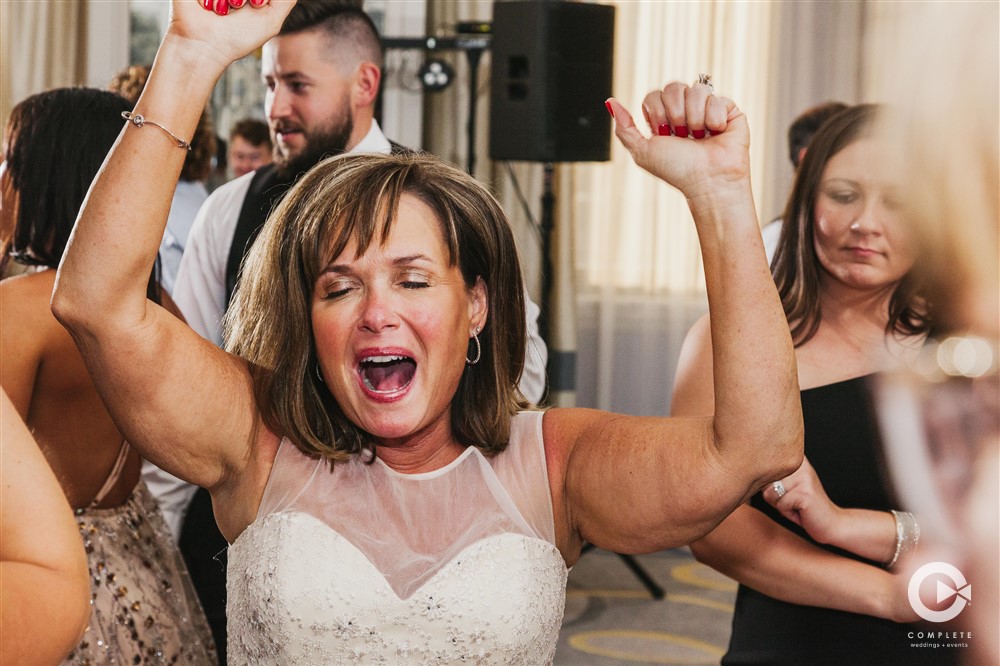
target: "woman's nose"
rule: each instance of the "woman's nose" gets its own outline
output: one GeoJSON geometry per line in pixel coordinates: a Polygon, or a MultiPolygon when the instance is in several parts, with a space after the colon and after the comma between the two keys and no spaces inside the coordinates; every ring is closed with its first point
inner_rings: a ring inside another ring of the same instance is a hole
{"type": "Polygon", "coordinates": [[[886,213],[885,208],[878,200],[873,199],[866,202],[864,207],[849,228],[856,233],[871,234],[877,234],[881,233],[883,226],[883,215],[886,213]]]}
{"type": "Polygon", "coordinates": [[[399,320],[392,306],[391,295],[380,289],[369,289],[364,298],[362,305],[362,310],[359,325],[363,330],[377,333],[389,328],[394,328],[398,326],[399,320]]]}

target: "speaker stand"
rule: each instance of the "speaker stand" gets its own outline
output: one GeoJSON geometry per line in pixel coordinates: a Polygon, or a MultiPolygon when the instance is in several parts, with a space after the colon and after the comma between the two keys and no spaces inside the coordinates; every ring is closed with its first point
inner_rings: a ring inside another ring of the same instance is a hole
{"type": "MultiPolygon", "coordinates": [[[[615,553],[640,581],[650,594],[654,600],[662,600],[665,595],[665,591],[650,575],[635,558],[634,556],[620,553],[615,553]]],[[[583,545],[582,553],[585,553],[595,548],[594,544],[587,543],[583,545]]]]}
{"type": "MultiPolygon", "coordinates": [[[[543,167],[543,192],[541,198],[541,210],[540,225],[542,273],[541,278],[541,298],[539,320],[539,332],[544,342],[551,349],[554,341],[553,336],[554,328],[552,324],[551,311],[553,303],[553,263],[551,255],[551,243],[554,226],[554,212],[555,202],[553,182],[554,176],[554,163],[546,162],[543,167]]],[[[550,366],[549,370],[550,374],[554,368],[550,366]]]]}
{"type": "MultiPolygon", "coordinates": [[[[541,198],[541,214],[540,223],[542,275],[539,326],[540,334],[550,351],[549,358],[553,359],[554,326],[552,318],[554,270],[551,254],[551,243],[554,226],[555,200],[553,183],[554,179],[554,163],[545,162],[543,168],[543,192],[541,198]]],[[[639,580],[655,600],[664,599],[665,593],[663,589],[632,555],[616,553],[623,562],[639,580]]],[[[545,395],[548,396],[548,388],[554,385],[558,387],[564,385],[563,378],[558,377],[559,364],[550,363],[547,369],[548,385],[545,395]]],[[[584,544],[583,553],[593,549],[593,544],[584,544]]]]}

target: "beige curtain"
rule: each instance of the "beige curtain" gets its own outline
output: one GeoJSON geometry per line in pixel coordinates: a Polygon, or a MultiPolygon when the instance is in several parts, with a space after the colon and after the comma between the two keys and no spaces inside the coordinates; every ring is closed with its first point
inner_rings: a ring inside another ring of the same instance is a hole
{"type": "Polygon", "coordinates": [[[85,36],[86,32],[86,0],[34,0],[30,2],[15,2],[4,0],[0,2],[0,116],[5,124],[11,110],[16,103],[27,96],[55,87],[81,85],[86,82],[85,36]]]}

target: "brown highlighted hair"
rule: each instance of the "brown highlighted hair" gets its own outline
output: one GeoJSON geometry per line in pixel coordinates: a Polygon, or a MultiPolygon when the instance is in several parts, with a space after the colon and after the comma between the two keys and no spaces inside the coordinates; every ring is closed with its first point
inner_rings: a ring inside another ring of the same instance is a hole
{"type": "Polygon", "coordinates": [[[339,461],[376,445],[374,438],[346,418],[337,401],[315,373],[317,354],[311,323],[313,289],[323,267],[354,238],[362,254],[374,243],[386,242],[402,194],[414,195],[431,208],[440,223],[452,265],[457,265],[469,290],[480,277],[487,286],[489,319],[479,337],[482,349],[480,363],[466,367],[451,403],[451,428],[458,442],[492,455],[507,447],[510,417],[526,404],[517,387],[524,362],[526,335],[523,282],[513,236],[503,210],[490,192],[468,174],[430,155],[348,154],[324,160],[300,179],[269,218],[247,258],[243,281],[225,318],[226,349],[250,361],[257,404],[267,427],[293,441],[303,452],[339,461]]]}
{"type": "MultiPolygon", "coordinates": [[[[796,175],[795,182],[784,212],[782,231],[771,267],[795,346],[802,346],[815,335],[822,317],[819,300],[820,281],[823,269],[816,254],[814,241],[815,206],[826,164],[838,153],[856,141],[874,136],[879,115],[884,112],[878,105],[862,104],[847,108],[828,119],[814,136],[796,175]]],[[[926,333],[930,327],[930,317],[913,269],[898,283],[890,299],[886,334],[895,333],[906,336],[926,333]]]]}

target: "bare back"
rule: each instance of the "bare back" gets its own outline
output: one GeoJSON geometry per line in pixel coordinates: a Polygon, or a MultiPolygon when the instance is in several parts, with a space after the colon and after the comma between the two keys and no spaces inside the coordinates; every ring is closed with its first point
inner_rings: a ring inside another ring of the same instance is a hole
{"type": "MultiPolygon", "coordinates": [[[[33,434],[63,488],[72,508],[86,507],[98,493],[114,466],[124,439],[103,404],[72,338],[51,314],[49,304],[55,277],[54,269],[4,280],[0,285],[0,347],[2,354],[0,381],[33,434]]],[[[102,501],[101,506],[116,506],[123,502],[138,481],[141,461],[136,452],[130,452],[118,481],[102,501]]]]}

